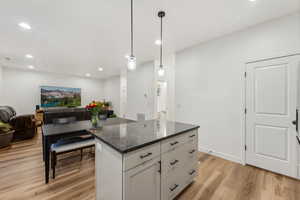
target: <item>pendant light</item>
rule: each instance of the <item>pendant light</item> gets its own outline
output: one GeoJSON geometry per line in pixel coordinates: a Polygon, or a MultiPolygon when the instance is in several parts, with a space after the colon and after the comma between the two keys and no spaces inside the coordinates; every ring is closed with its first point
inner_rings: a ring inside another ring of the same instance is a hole
{"type": "Polygon", "coordinates": [[[159,11],[158,14],[159,19],[160,17],[161,22],[160,39],[161,42],[160,47],[160,63],[158,71],[158,75],[160,76],[164,76],[165,72],[162,59],[164,58],[162,58],[163,56],[163,34],[162,36],[163,32],[163,27],[162,20],[164,16],[165,18],[165,12],[163,11],[159,11]]]}
{"type": "Polygon", "coordinates": [[[131,0],[131,52],[127,59],[128,59],[128,61],[127,66],[129,70],[135,70],[136,68],[136,58],[133,54],[133,0],[131,0]]]}

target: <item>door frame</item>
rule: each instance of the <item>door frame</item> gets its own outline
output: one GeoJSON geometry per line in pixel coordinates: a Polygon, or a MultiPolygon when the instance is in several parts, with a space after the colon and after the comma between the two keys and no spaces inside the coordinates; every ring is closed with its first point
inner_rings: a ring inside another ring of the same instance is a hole
{"type": "Polygon", "coordinates": [[[246,159],[246,148],[245,148],[247,143],[246,138],[247,138],[246,134],[246,126],[247,120],[246,122],[247,113],[246,115],[245,110],[247,107],[246,101],[247,89],[246,91],[247,84],[246,86],[247,76],[246,74],[247,70],[247,65],[250,64],[260,62],[277,59],[295,56],[300,56],[300,53],[297,53],[293,54],[289,54],[282,56],[273,57],[264,59],[260,59],[252,61],[245,62],[244,66],[244,70],[242,76],[242,110],[242,125],[241,130],[242,128],[242,135],[241,140],[242,138],[241,147],[242,153],[241,160],[241,164],[245,166],[246,164],[247,166],[246,159]]]}

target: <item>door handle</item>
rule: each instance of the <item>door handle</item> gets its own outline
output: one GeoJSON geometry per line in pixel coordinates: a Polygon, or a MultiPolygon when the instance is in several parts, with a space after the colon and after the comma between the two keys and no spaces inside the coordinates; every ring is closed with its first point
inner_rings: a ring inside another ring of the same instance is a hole
{"type": "Polygon", "coordinates": [[[161,173],[161,161],[158,161],[159,167],[159,168],[158,172],[161,173]]]}
{"type": "Polygon", "coordinates": [[[300,140],[299,136],[296,136],[299,146],[300,144],[300,140]]]}
{"type": "Polygon", "coordinates": [[[299,117],[298,116],[299,111],[300,110],[296,109],[296,120],[292,121],[292,124],[296,126],[296,131],[298,132],[299,129],[298,124],[299,117]]]}

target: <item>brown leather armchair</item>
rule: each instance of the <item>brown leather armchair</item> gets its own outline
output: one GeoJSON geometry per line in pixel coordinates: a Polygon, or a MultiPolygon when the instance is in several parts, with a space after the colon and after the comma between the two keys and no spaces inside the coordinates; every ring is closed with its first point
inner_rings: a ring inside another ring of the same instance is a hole
{"type": "Polygon", "coordinates": [[[15,132],[14,133],[13,140],[16,141],[22,140],[29,139],[34,137],[36,133],[36,126],[35,119],[34,115],[21,115],[17,116],[15,111],[12,107],[6,106],[0,106],[0,120],[6,123],[9,123],[13,128],[15,132]]]}

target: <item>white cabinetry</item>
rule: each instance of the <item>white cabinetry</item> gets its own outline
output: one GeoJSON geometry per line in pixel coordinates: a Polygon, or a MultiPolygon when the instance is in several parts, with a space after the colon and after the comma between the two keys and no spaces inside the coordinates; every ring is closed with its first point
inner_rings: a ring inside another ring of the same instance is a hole
{"type": "Polygon", "coordinates": [[[141,165],[126,172],[124,177],[125,179],[124,186],[125,190],[124,191],[125,199],[128,200],[160,200],[160,162],[159,158],[158,158],[148,161],[141,165]]]}
{"type": "Polygon", "coordinates": [[[162,169],[161,180],[161,189],[162,187],[161,196],[161,200],[169,200],[173,199],[184,189],[192,182],[194,178],[197,174],[197,154],[198,136],[197,131],[192,131],[162,142],[162,147],[167,146],[171,147],[173,143],[174,144],[172,148],[167,148],[167,151],[163,152],[161,158],[162,169]]]}
{"type": "Polygon", "coordinates": [[[122,154],[112,148],[108,145],[96,139],[96,200],[169,200],[173,199],[192,182],[197,173],[197,156],[198,134],[196,129],[165,140],[157,142],[151,145],[148,145],[139,149],[128,153],[122,154]]]}

